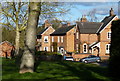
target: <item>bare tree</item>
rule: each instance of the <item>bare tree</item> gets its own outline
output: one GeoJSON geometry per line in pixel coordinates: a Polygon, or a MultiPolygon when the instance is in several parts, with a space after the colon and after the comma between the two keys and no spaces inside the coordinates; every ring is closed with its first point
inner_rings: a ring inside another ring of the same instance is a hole
{"type": "Polygon", "coordinates": [[[90,22],[97,22],[98,20],[98,18],[96,16],[96,9],[92,9],[94,10],[89,11],[87,14],[88,17],[90,22]]]}
{"type": "Polygon", "coordinates": [[[19,46],[20,38],[20,32],[26,28],[27,18],[28,14],[27,16],[28,13],[26,12],[28,11],[27,8],[25,10],[24,8],[27,7],[27,3],[23,2],[8,2],[4,3],[0,5],[1,6],[1,10],[2,16],[1,14],[2,19],[0,23],[1,24],[6,26],[14,30],[15,30],[16,34],[15,41],[16,55],[20,54],[19,53],[19,48],[20,44],[19,46]]]}

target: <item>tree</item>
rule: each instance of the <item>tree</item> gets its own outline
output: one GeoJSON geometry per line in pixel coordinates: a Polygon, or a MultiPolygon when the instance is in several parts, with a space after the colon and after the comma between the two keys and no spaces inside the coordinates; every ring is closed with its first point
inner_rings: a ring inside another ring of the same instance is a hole
{"type": "Polygon", "coordinates": [[[27,5],[27,3],[23,2],[8,2],[4,3],[0,5],[1,6],[1,10],[2,16],[1,14],[2,20],[0,23],[1,24],[9,28],[10,29],[15,31],[16,32],[15,43],[16,55],[20,54],[19,53],[19,49],[20,43],[19,45],[20,39],[20,32],[26,28],[27,18],[27,7],[25,10],[25,8],[27,5]]]}
{"type": "Polygon", "coordinates": [[[118,78],[119,80],[120,72],[120,20],[116,20],[118,21],[113,21],[112,24],[112,28],[111,26],[112,32],[111,42],[110,53],[110,58],[109,63],[110,61],[109,66],[109,71],[111,76],[115,78],[118,78]]]}
{"type": "MultiPolygon", "coordinates": [[[[21,41],[23,45],[23,42],[24,40],[20,40],[20,37],[22,37],[22,39],[25,39],[21,36],[20,36],[22,31],[23,34],[25,32],[22,30],[25,30],[28,17],[28,2],[6,2],[2,4],[0,4],[2,16],[1,14],[2,23],[1,21],[0,24],[1,24],[8,27],[16,32],[15,42],[16,54],[17,56],[19,53],[20,41],[21,41]]],[[[68,6],[65,5],[65,3],[51,2],[42,2],[41,5],[41,12],[40,19],[42,20],[48,18],[50,19],[51,18],[57,17],[59,15],[63,15],[67,12],[69,11],[70,6],[66,5],[68,6]],[[64,7],[66,6],[66,8],[64,7]]],[[[24,37],[24,34],[23,35],[24,37]]]]}
{"type": "Polygon", "coordinates": [[[29,5],[29,13],[27,26],[26,33],[26,39],[24,52],[21,60],[20,71],[20,73],[32,72],[30,73],[34,72],[34,63],[35,59],[34,61],[35,50],[36,38],[36,31],[38,24],[39,17],[40,13],[41,6],[40,2],[30,2],[29,5]]]}
{"type": "Polygon", "coordinates": [[[96,9],[92,9],[94,10],[89,11],[87,14],[88,17],[90,22],[97,22],[98,20],[96,16],[96,9]]]}

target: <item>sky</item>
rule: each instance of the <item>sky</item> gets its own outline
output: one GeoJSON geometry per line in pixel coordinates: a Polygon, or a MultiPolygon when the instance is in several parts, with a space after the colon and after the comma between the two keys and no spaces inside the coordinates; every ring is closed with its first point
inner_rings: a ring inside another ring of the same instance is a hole
{"type": "MultiPolygon", "coordinates": [[[[118,2],[72,2],[73,5],[74,3],[74,7],[69,10],[71,11],[67,12],[69,13],[63,16],[59,17],[60,20],[71,21],[69,22],[74,22],[80,18],[83,16],[81,15],[86,15],[90,12],[93,11],[91,12],[95,12],[95,16],[97,17],[97,22],[100,22],[105,16],[109,16],[109,11],[112,7],[113,9],[115,14],[118,15],[119,12],[120,14],[120,11],[118,11],[119,6],[118,8],[118,2]]],[[[89,17],[87,16],[86,17],[89,21],[89,17]]]]}
{"type": "MultiPolygon", "coordinates": [[[[120,10],[117,9],[120,9],[120,4],[119,0],[96,0],[98,1],[94,0],[51,0],[53,2],[55,1],[64,2],[70,4],[74,5],[72,6],[74,7],[71,7],[69,12],[65,15],[58,16],[58,18],[59,20],[68,21],[72,23],[76,22],[78,19],[79,17],[79,19],[83,16],[81,15],[86,15],[90,12],[94,12],[97,19],[95,20],[98,22],[100,22],[104,17],[109,16],[109,11],[112,7],[113,9],[115,14],[118,15],[119,12],[120,14],[120,10]],[[118,5],[118,1],[119,3],[119,8],[118,5]]],[[[90,20],[90,17],[86,16],[87,19],[90,20]]],[[[28,0],[21,0],[24,1],[30,1],[28,0]]],[[[47,2],[50,1],[50,0],[46,0],[47,2]]],[[[1,2],[5,0],[0,0],[1,2]]],[[[11,1],[13,0],[9,0],[7,1],[11,1]]],[[[18,1],[20,0],[16,0],[14,1],[18,1]]],[[[43,19],[42,24],[44,21],[43,19]]]]}

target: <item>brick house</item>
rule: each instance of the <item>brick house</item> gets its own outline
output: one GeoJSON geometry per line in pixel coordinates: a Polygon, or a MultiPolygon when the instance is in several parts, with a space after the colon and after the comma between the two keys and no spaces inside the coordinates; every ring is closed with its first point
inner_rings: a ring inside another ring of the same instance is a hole
{"type": "MultiPolygon", "coordinates": [[[[50,36],[51,36],[51,41],[52,43],[55,42],[57,43],[57,51],[62,54],[63,54],[67,51],[68,52],[74,52],[74,31],[75,25],[68,26],[70,25],[68,24],[69,25],[65,25],[57,29],[56,28],[56,32],[55,30],[50,36]]],[[[53,49],[54,48],[50,49],[53,50],[53,49]]]]}
{"type": "Polygon", "coordinates": [[[51,43],[50,39],[51,41],[50,37],[51,39],[50,34],[54,32],[55,30],[56,29],[52,28],[51,24],[48,23],[48,21],[45,21],[45,27],[42,31],[41,29],[41,33],[40,31],[39,34],[37,36],[37,46],[36,46],[38,51],[51,51],[51,47],[50,49],[51,45],[51,43]]]}
{"type": "Polygon", "coordinates": [[[9,57],[13,57],[14,55],[14,51],[15,49],[14,44],[13,46],[10,42],[6,41],[4,41],[0,43],[0,57],[4,57],[8,58],[9,57]]]}
{"type": "Polygon", "coordinates": [[[109,15],[110,16],[105,17],[101,22],[88,22],[84,15],[81,19],[82,20],[75,23],[77,24],[73,25],[69,25],[71,24],[65,25],[55,30],[50,26],[50,29],[49,27],[44,29],[44,31],[41,31],[40,34],[42,36],[41,39],[42,40],[41,43],[42,43],[41,46],[42,49],[40,50],[46,50],[43,48],[47,47],[48,50],[46,51],[53,51],[53,42],[56,42],[57,44],[57,51],[61,53],[61,54],[65,54],[66,53],[71,52],[73,57],[77,59],[93,54],[94,55],[101,56],[103,58],[108,58],[109,56],[110,49],[111,35],[111,24],[113,20],[117,20],[118,18],[114,13],[113,9],[111,8],[109,15]],[[44,43],[45,36],[48,36],[48,39],[49,43],[44,43]]]}

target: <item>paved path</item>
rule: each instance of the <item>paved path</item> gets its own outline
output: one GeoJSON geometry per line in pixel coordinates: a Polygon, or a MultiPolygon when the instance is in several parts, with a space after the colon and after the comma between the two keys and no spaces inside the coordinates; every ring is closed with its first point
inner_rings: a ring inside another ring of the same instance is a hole
{"type": "Polygon", "coordinates": [[[96,63],[91,63],[94,64],[99,65],[105,67],[109,66],[108,65],[108,62],[106,61],[102,61],[104,62],[96,63]]]}

